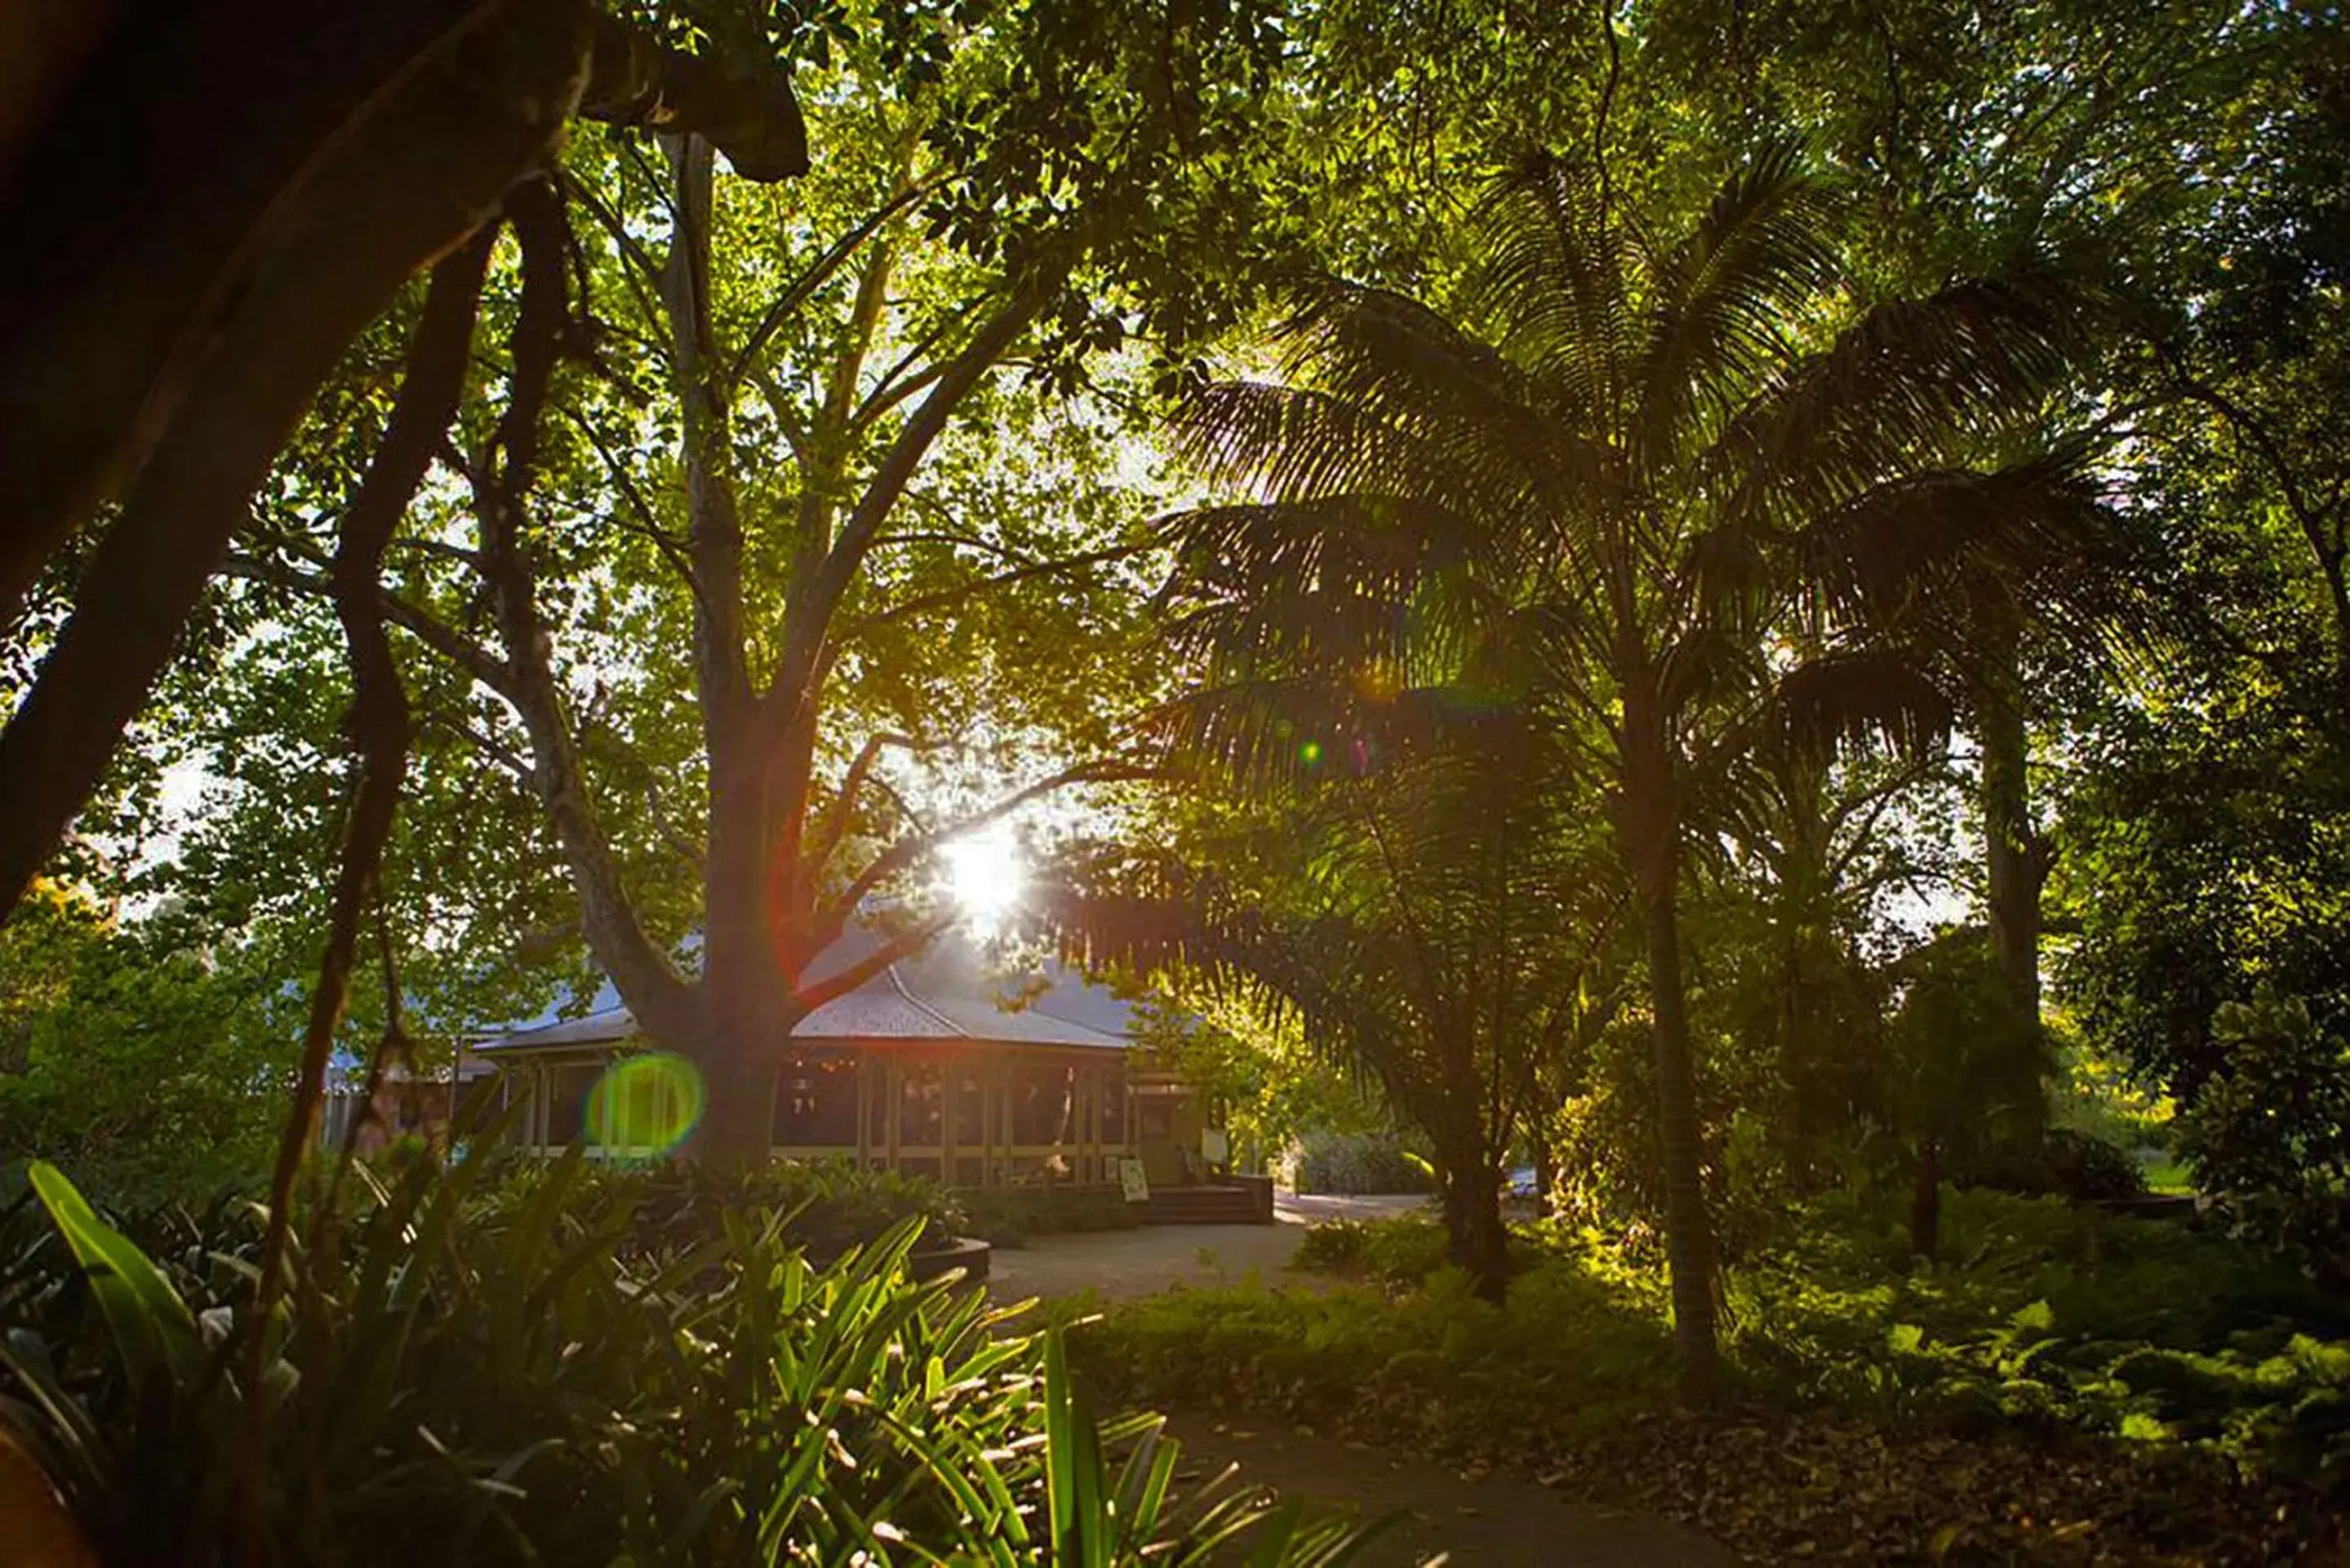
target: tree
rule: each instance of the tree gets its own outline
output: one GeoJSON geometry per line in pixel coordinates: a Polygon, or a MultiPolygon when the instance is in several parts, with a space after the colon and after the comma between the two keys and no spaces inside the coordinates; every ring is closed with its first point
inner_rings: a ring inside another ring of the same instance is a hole
{"type": "MultiPolygon", "coordinates": [[[[1129,16],[1044,5],[1011,9],[983,33],[942,18],[911,38],[844,41],[826,68],[816,130],[844,152],[786,200],[723,177],[706,138],[582,140],[557,180],[523,185],[506,202],[518,260],[492,284],[504,343],[503,399],[471,400],[439,464],[447,480],[390,544],[401,575],[385,618],[494,702],[455,721],[535,795],[575,896],[585,941],[651,1039],[692,1056],[708,1080],[703,1152],[730,1159],[765,1151],[772,1044],[802,1016],[928,941],[956,912],[924,898],[921,878],[939,846],[1060,788],[1131,775],[1110,722],[1122,685],[1074,686],[1045,673],[1087,638],[1120,636],[1121,565],[1144,541],[1119,535],[1118,501],[1097,498],[1110,420],[1060,414],[1094,357],[1154,323],[1170,341],[1221,320],[1216,280],[1245,279],[1249,254],[1231,248],[1170,267],[1165,233],[1128,220],[1155,201],[1167,222],[1222,223],[1252,189],[1244,156],[1201,173],[1182,148],[1230,145],[1244,83],[1264,60],[1248,13],[1185,33],[1184,87],[1211,94],[1188,123],[1171,124],[1165,89],[1128,90],[1166,67],[1163,36],[1129,16]],[[815,974],[814,960],[880,895],[897,900],[881,948],[839,973],[815,974]],[[1006,452],[1013,433],[1038,441],[1033,460],[1006,452]]],[[[275,588],[317,595],[328,587],[316,517],[287,508],[239,571],[275,588]]]]}
{"type": "Polygon", "coordinates": [[[1621,887],[1610,875],[1587,802],[1553,754],[1556,740],[1526,712],[1443,715],[1425,692],[1427,730],[1407,742],[1391,722],[1377,734],[1333,722],[1299,733],[1300,777],[1270,792],[1244,778],[1209,785],[1206,828],[1172,829],[1168,848],[1087,866],[1050,912],[1069,942],[1091,961],[1185,971],[1295,1020],[1308,1050],[1374,1084],[1391,1111],[1426,1136],[1438,1172],[1451,1257],[1489,1300],[1503,1296],[1507,1258],[1499,1201],[1503,1168],[1535,1099],[1539,1066],[1572,1038],[1604,1026],[1619,1003],[1621,887]]]}
{"type": "MultiPolygon", "coordinates": [[[[1837,275],[1827,192],[1789,150],[1765,151],[1729,178],[1693,221],[1628,212],[1611,177],[1604,119],[1592,155],[1530,157],[1487,202],[1456,321],[1391,290],[1334,282],[1314,289],[1284,333],[1290,384],[1218,386],[1194,403],[1189,439],[1213,474],[1255,491],[1254,504],[1202,514],[1181,545],[1200,592],[1253,602],[1250,637],[1359,667],[1388,655],[1435,584],[1465,577],[1494,594],[1534,583],[1550,612],[1540,670],[1592,739],[1583,763],[1607,782],[1617,851],[1644,919],[1678,1340],[1690,1397],[1711,1398],[1714,1370],[1712,1258],[1678,909],[1692,805],[1773,732],[1811,746],[1873,726],[1914,738],[1949,710],[1916,661],[1868,639],[1922,582],[2037,543],[2080,504],[2073,474],[2047,462],[1982,476],[1950,466],[1962,446],[2030,415],[2063,373],[2077,326],[2060,275],[2041,265],[1840,313],[1841,330],[1813,330],[1837,275]]],[[[1237,636],[1222,649],[1240,667],[1253,655],[1237,636]]],[[[1464,591],[1448,607],[1472,614],[1479,596],[1464,591]]]]}
{"type": "Polygon", "coordinates": [[[675,52],[581,0],[515,0],[483,9],[445,1],[373,9],[358,24],[268,0],[121,9],[102,38],[84,41],[78,73],[24,145],[0,199],[9,229],[46,239],[11,251],[0,286],[0,412],[13,433],[0,481],[0,624],[13,623],[37,571],[109,499],[121,503],[77,586],[74,608],[0,738],[0,912],[13,906],[97,784],[124,727],[139,711],[269,466],[338,358],[411,274],[473,233],[514,182],[541,165],[574,113],[693,126],[727,142],[748,172],[780,180],[806,169],[806,142],[787,80],[771,75],[763,85],[675,52]],[[221,113],[219,81],[242,81],[239,113],[221,113]]]}

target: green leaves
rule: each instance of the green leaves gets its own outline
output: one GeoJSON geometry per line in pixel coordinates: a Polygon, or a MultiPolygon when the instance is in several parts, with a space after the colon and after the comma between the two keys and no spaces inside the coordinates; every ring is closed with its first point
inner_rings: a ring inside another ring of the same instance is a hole
{"type": "Polygon", "coordinates": [[[125,1370],[138,1386],[162,1372],[183,1384],[195,1378],[206,1356],[193,1318],[177,1291],[135,1246],[100,1219],[64,1175],[46,1161],[36,1161],[28,1171],[30,1182],[89,1280],[91,1290],[112,1334],[125,1370]]]}
{"type": "Polygon", "coordinates": [[[59,1290],[55,1240],[17,1224],[16,1253],[0,1257],[0,1399],[109,1564],[232,1563],[255,1528],[285,1560],[402,1563],[432,1552],[463,1563],[629,1560],[643,1563],[773,1563],[1195,1564],[1245,1533],[1268,1564],[1339,1563],[1361,1535],[1233,1488],[1178,1489],[1176,1449],[1146,1420],[1097,1421],[1074,1386],[1058,1342],[1014,1333],[1015,1315],[953,1277],[916,1284],[906,1272],[919,1217],[820,1268],[780,1235],[776,1217],[729,1210],[671,1217],[652,1251],[623,1244],[629,1208],[561,1166],[506,1189],[478,1163],[446,1175],[421,1162],[316,1227],[293,1253],[264,1390],[252,1394],[220,1374],[234,1345],[204,1346],[211,1324],[250,1307],[253,1216],[242,1208],[215,1211],[208,1230],[163,1220],[152,1255],[99,1219],[54,1168],[36,1166],[33,1181],[90,1291],[59,1290]],[[238,1457],[255,1397],[269,1401],[267,1460],[256,1513],[239,1501],[238,1457]]]}

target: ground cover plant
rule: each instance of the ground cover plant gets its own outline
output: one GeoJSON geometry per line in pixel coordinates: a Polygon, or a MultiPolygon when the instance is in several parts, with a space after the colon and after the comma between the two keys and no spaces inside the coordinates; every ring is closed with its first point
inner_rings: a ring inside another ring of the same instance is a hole
{"type": "Polygon", "coordinates": [[[99,1216],[52,1167],[35,1168],[37,1199],[9,1212],[0,1265],[0,1415],[58,1489],[84,1536],[106,1564],[234,1563],[974,1563],[1197,1562],[1242,1532],[1268,1563],[1343,1563],[1359,1536],[1230,1488],[1174,1487],[1180,1451],[1146,1419],[1100,1422],[1066,1367],[1060,1342],[951,1281],[915,1284],[905,1267],[922,1224],[910,1218],[821,1267],[785,1236],[780,1213],[730,1207],[712,1232],[630,1250],[631,1198],[577,1187],[564,1165],[514,1204],[477,1203],[472,1170],[418,1166],[389,1187],[369,1180],[335,1222],[305,1226],[290,1283],[257,1347],[250,1349],[257,1219],[246,1205],[148,1217],[141,1245],[99,1216]]]}
{"type": "Polygon", "coordinates": [[[1029,1237],[1133,1229],[1141,1222],[1135,1206],[1114,1188],[1071,1189],[1045,1183],[1031,1187],[974,1189],[959,1194],[957,1199],[966,1218],[967,1232],[997,1246],[1020,1248],[1029,1237]]]}
{"type": "Polygon", "coordinates": [[[1913,1258],[1901,1204],[1837,1196],[1814,1201],[1725,1275],[1731,1394],[1724,1415],[1695,1423],[1672,1414],[1668,1305],[1652,1271],[1582,1233],[1521,1226],[1513,1242],[1513,1288],[1499,1307],[1475,1300],[1445,1261],[1441,1227],[1422,1217],[1316,1226],[1296,1261],[1321,1289],[1273,1281],[1120,1304],[1076,1332],[1079,1359],[1133,1397],[1213,1403],[1466,1463],[1524,1469],[1565,1487],[1681,1513],[1765,1562],[1802,1550],[1866,1560],[2264,1562],[2317,1538],[2350,1496],[2350,1314],[2302,1276],[2212,1233],[1983,1189],[1946,1194],[1944,1262],[1913,1258]]]}

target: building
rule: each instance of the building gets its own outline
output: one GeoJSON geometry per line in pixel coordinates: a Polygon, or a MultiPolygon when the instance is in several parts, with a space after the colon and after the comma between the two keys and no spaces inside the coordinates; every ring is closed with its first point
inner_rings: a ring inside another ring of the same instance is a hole
{"type": "MultiPolygon", "coordinates": [[[[1201,1150],[1218,1147],[1202,1098],[1172,1075],[1132,1064],[1135,1018],[1129,1002],[1055,961],[1024,976],[1001,976],[971,939],[949,934],[813,1012],[775,1048],[770,1116],[775,1154],[804,1158],[841,1158],[970,1188],[1119,1181],[1123,1161],[1139,1158],[1153,1187],[1191,1184],[1209,1178],[1201,1150]]],[[[589,1110],[598,1083],[615,1061],[646,1044],[608,985],[585,1015],[506,1030],[476,1040],[473,1054],[501,1068],[525,1143],[549,1152],[586,1140],[595,1157],[645,1157],[660,1151],[650,1144],[597,1145],[589,1110]]],[[[877,949],[878,937],[852,929],[811,966],[813,981],[839,973],[877,949]]],[[[657,1106],[639,1125],[666,1125],[657,1106]]]]}

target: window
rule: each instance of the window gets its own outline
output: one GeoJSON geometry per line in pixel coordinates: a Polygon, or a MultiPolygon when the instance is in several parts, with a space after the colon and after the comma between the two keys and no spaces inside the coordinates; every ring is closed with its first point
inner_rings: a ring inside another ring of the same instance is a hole
{"type": "Polygon", "coordinates": [[[1012,1099],[1012,1143],[1022,1146],[1042,1146],[1071,1141],[1075,1136],[1076,1074],[1072,1067],[1024,1065],[1014,1070],[1012,1099]]]}
{"type": "Polygon", "coordinates": [[[954,1140],[960,1147],[974,1148],[983,1147],[988,1142],[985,1116],[989,1085],[986,1077],[976,1064],[957,1064],[951,1070],[955,1075],[954,1140]]]}
{"type": "Polygon", "coordinates": [[[772,1141],[778,1146],[795,1147],[852,1147],[857,1144],[858,1062],[853,1053],[842,1049],[816,1047],[787,1053],[778,1071],[772,1141]]]}
{"type": "Polygon", "coordinates": [[[1123,1064],[1101,1068],[1101,1142],[1106,1147],[1119,1148],[1127,1144],[1126,1107],[1127,1096],[1126,1075],[1123,1064]]]}
{"type": "Polygon", "coordinates": [[[587,1141],[588,1106],[594,1087],[603,1070],[598,1063],[555,1066],[548,1071],[549,1103],[546,1141],[549,1147],[568,1147],[587,1141]]]}
{"type": "Polygon", "coordinates": [[[901,1146],[935,1147],[942,1141],[944,1075],[938,1064],[910,1058],[899,1070],[899,1141],[901,1146]]]}

